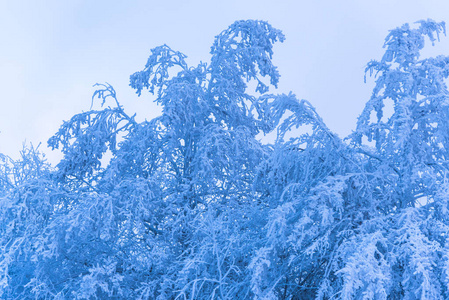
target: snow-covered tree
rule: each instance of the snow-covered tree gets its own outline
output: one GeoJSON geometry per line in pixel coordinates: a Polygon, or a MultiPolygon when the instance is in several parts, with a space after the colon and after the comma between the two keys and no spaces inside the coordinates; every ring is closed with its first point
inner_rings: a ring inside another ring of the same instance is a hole
{"type": "Polygon", "coordinates": [[[237,21],[217,36],[212,46],[210,62],[189,67],[185,55],[165,45],[153,49],[143,70],[131,75],[130,86],[140,95],[147,89],[162,108],[162,116],[140,123],[122,107],[112,86],[100,84],[91,101],[101,108],[77,114],[64,123],[48,143],[53,148],[59,148],[64,156],[56,167],[51,167],[34,147],[26,148],[17,162],[0,155],[0,298],[11,299],[234,299],[444,299],[449,297],[449,271],[448,214],[449,186],[447,152],[449,140],[447,79],[449,75],[449,57],[420,59],[420,51],[428,38],[433,44],[444,31],[444,24],[430,20],[418,22],[416,26],[405,25],[390,32],[385,41],[386,52],[381,60],[367,64],[367,73],[376,75],[376,86],[351,135],[343,141],[329,129],[308,101],[298,100],[294,94],[271,95],[269,89],[277,86],[280,76],[272,61],[273,43],[284,40],[283,34],[265,21],[237,21]],[[260,141],[260,134],[276,134],[275,141],[267,144],[260,141]]]}
{"type": "Polygon", "coordinates": [[[428,20],[419,22],[416,29],[407,24],[390,32],[385,41],[386,53],[380,62],[373,61],[368,64],[366,71],[377,76],[376,85],[372,95],[358,121],[356,130],[345,143],[334,136],[313,113],[289,108],[292,113],[290,124],[312,124],[312,134],[302,136],[295,145],[281,141],[260,176],[270,202],[281,201],[272,211],[266,227],[266,243],[256,253],[250,266],[253,273],[252,288],[256,299],[443,299],[449,297],[447,282],[447,236],[449,227],[447,216],[447,141],[449,134],[447,123],[449,94],[445,82],[449,75],[448,57],[442,56],[420,60],[419,52],[424,46],[426,36],[433,43],[444,30],[444,24],[428,20]],[[392,112],[388,111],[386,102],[391,102],[392,112]]]}

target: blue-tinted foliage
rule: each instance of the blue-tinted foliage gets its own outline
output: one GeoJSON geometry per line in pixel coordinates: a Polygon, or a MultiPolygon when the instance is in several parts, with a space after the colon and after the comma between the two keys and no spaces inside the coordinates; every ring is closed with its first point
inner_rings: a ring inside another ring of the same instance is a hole
{"type": "Polygon", "coordinates": [[[217,36],[212,46],[210,62],[188,67],[185,55],[165,45],[153,49],[143,70],[130,76],[130,86],[140,95],[147,89],[162,108],[162,116],[139,123],[120,104],[114,89],[109,84],[99,85],[92,100],[100,99],[102,110],[91,110],[72,116],[48,142],[50,147],[61,149],[64,156],[56,167],[49,166],[35,148],[24,149],[18,161],[0,155],[0,298],[8,299],[363,299],[449,299],[449,181],[448,177],[449,119],[447,80],[449,76],[449,57],[419,59],[427,39],[433,44],[445,30],[444,24],[429,20],[391,30],[385,41],[386,52],[381,60],[368,63],[366,72],[376,76],[376,86],[357,122],[357,129],[344,141],[328,128],[309,101],[297,99],[294,94],[268,94],[269,89],[277,86],[280,76],[272,61],[273,43],[284,40],[283,34],[264,21],[237,21],[217,36]],[[274,132],[276,139],[272,144],[262,144],[258,135],[274,132]]]}

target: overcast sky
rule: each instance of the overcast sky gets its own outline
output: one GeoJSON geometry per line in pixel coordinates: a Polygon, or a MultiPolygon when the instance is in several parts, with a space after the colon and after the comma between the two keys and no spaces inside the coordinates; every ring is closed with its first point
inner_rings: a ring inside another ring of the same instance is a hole
{"type": "MultiPolygon", "coordinates": [[[[359,0],[293,1],[278,0],[194,1],[185,0],[109,1],[65,0],[39,1],[35,0],[23,1],[0,0],[0,152],[16,158],[24,142],[42,143],[40,149],[47,153],[46,141],[59,127],[63,120],[67,120],[76,113],[88,110],[91,104],[92,84],[108,82],[114,86],[121,102],[129,114],[137,113],[138,120],[150,119],[160,112],[147,92],[139,99],[129,85],[129,75],[143,68],[151,49],[164,43],[187,55],[191,64],[209,60],[209,50],[215,36],[237,19],[264,19],[285,33],[286,41],[275,46],[274,61],[282,75],[278,93],[293,91],[299,99],[309,99],[331,129],[343,137],[353,130],[358,116],[371,93],[373,79],[364,84],[364,68],[369,59],[381,59],[383,41],[389,30],[406,23],[428,18],[449,22],[449,1],[443,0],[383,0],[363,1],[359,0]]],[[[449,54],[449,38],[443,37],[442,42],[426,51],[426,55],[449,54]]],[[[55,154],[49,154],[50,161],[55,159],[55,154]]]]}

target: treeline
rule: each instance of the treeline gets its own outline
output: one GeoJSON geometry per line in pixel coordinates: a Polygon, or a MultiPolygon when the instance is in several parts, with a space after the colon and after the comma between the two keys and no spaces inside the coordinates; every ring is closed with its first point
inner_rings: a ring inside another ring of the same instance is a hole
{"type": "Polygon", "coordinates": [[[449,94],[446,83],[449,76],[449,57],[419,58],[426,40],[434,43],[445,30],[444,24],[429,20],[391,30],[385,40],[385,55],[378,61],[369,62],[365,71],[376,78],[376,85],[351,135],[343,140],[328,129],[311,104],[291,94],[273,95],[269,89],[277,86],[280,75],[272,63],[273,43],[284,40],[283,33],[264,21],[237,21],[217,36],[212,46],[210,62],[188,67],[185,55],[165,45],[153,49],[143,70],[131,75],[130,85],[140,96],[144,89],[155,95],[156,101],[162,108],[162,116],[141,123],[123,109],[112,86],[100,84],[94,96],[102,108],[81,113],[64,122],[48,143],[50,147],[60,149],[64,156],[53,169],[33,147],[24,149],[18,161],[0,155],[0,297],[6,299],[298,299],[449,299],[449,180],[449,94]],[[259,135],[275,132],[276,140],[270,144],[260,143],[259,135]],[[287,139],[286,134],[297,128],[308,128],[295,137],[287,139]],[[112,158],[105,166],[102,160],[107,152],[112,158]],[[393,107],[393,111],[386,111],[385,105],[393,107]]]}

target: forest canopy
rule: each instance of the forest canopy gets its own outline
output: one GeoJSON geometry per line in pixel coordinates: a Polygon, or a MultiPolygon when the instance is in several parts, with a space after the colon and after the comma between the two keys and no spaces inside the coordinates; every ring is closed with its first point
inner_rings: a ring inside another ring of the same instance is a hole
{"type": "Polygon", "coordinates": [[[284,33],[263,21],[237,21],[215,37],[208,62],[189,67],[185,55],[165,45],[153,48],[143,69],[131,75],[130,86],[143,98],[150,93],[162,110],[161,116],[141,122],[124,109],[110,84],[98,84],[92,100],[102,108],[73,115],[48,141],[49,148],[60,149],[64,156],[54,168],[48,164],[41,153],[32,147],[24,148],[18,161],[0,153],[0,299],[267,299],[449,299],[449,125],[449,56],[421,58],[419,54],[427,43],[435,44],[445,32],[445,24],[428,19],[390,30],[385,40],[383,57],[367,63],[366,74],[375,80],[375,87],[358,119],[354,132],[342,139],[327,127],[311,103],[294,95],[273,93],[281,77],[272,60],[274,43],[284,41],[284,33]],[[272,133],[276,137],[271,143],[262,143],[259,136],[272,133]]]}

